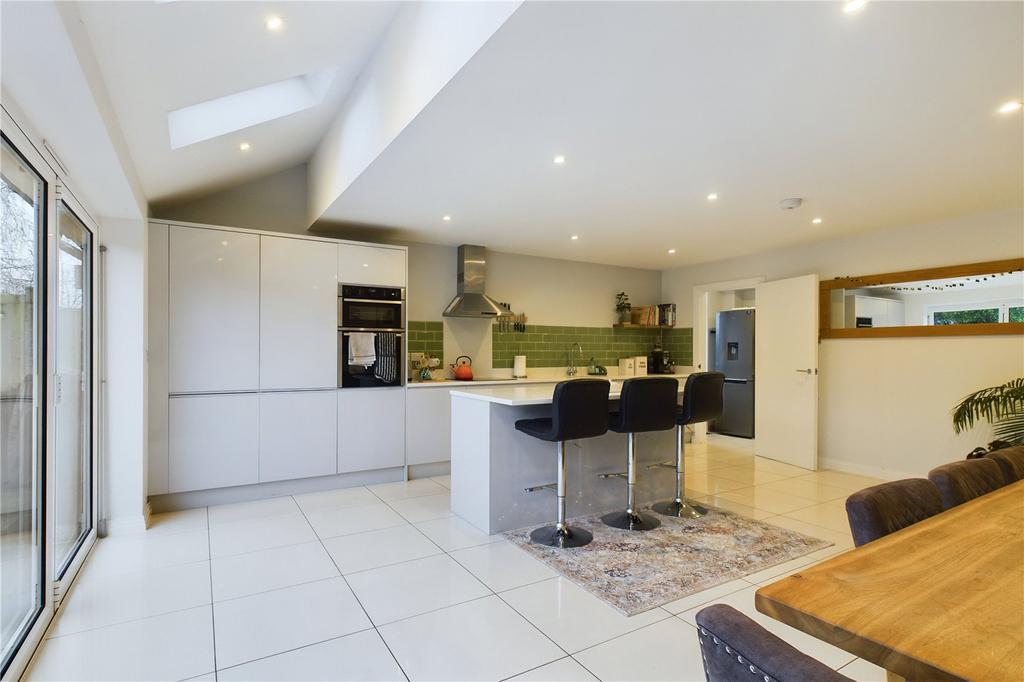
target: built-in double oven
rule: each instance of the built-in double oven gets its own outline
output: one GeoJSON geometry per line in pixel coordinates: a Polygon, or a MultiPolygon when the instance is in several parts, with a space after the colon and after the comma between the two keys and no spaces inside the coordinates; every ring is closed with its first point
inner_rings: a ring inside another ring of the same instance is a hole
{"type": "Polygon", "coordinates": [[[402,386],[404,382],[405,288],[339,284],[338,311],[338,387],[345,388],[384,387],[402,386]]]}

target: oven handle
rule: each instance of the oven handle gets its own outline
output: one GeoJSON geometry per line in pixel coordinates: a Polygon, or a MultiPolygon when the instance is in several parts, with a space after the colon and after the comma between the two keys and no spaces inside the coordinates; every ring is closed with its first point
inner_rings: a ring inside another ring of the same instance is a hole
{"type": "Polygon", "coordinates": [[[344,302],[373,303],[400,305],[404,303],[404,300],[390,300],[370,299],[348,298],[340,299],[344,302]]]}
{"type": "Polygon", "coordinates": [[[393,333],[397,336],[402,336],[405,330],[395,329],[367,328],[347,328],[344,330],[340,330],[344,336],[350,336],[352,332],[378,332],[393,333]]]}

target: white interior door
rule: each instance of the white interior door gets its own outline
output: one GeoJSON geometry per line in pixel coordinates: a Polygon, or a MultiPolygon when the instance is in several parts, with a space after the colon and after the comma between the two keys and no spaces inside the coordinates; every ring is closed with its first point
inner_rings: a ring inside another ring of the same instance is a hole
{"type": "Polygon", "coordinates": [[[818,276],[814,274],[757,284],[756,289],[755,353],[756,361],[755,400],[755,452],[762,456],[812,470],[817,468],[818,322],[818,276]]]}

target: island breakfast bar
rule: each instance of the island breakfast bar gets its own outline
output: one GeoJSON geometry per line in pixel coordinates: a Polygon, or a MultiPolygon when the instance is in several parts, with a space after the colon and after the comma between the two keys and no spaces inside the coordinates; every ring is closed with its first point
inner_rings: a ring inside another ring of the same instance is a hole
{"type": "MultiPolygon", "coordinates": [[[[488,534],[553,522],[554,491],[543,489],[527,492],[527,488],[552,484],[556,478],[556,453],[552,445],[515,430],[516,420],[550,416],[554,384],[503,386],[469,392],[452,389],[451,500],[452,512],[488,534]]],[[[603,436],[566,443],[567,490],[566,509],[568,518],[622,509],[626,498],[626,482],[621,476],[601,477],[626,470],[626,435],[609,432],[603,436]]],[[[640,506],[675,497],[675,466],[648,468],[653,464],[675,461],[675,431],[637,433],[637,500],[640,506]]],[[[623,382],[611,381],[609,410],[614,412],[623,382]]],[[[678,381],[681,394],[686,374],[674,374],[678,381]]]]}

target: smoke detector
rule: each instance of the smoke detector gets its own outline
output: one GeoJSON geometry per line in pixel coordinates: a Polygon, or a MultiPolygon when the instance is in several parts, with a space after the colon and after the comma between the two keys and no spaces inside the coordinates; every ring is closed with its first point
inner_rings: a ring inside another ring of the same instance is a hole
{"type": "Polygon", "coordinates": [[[780,203],[780,207],[784,210],[792,210],[800,207],[803,203],[803,199],[794,197],[795,198],[789,198],[783,199],[780,203]]]}

